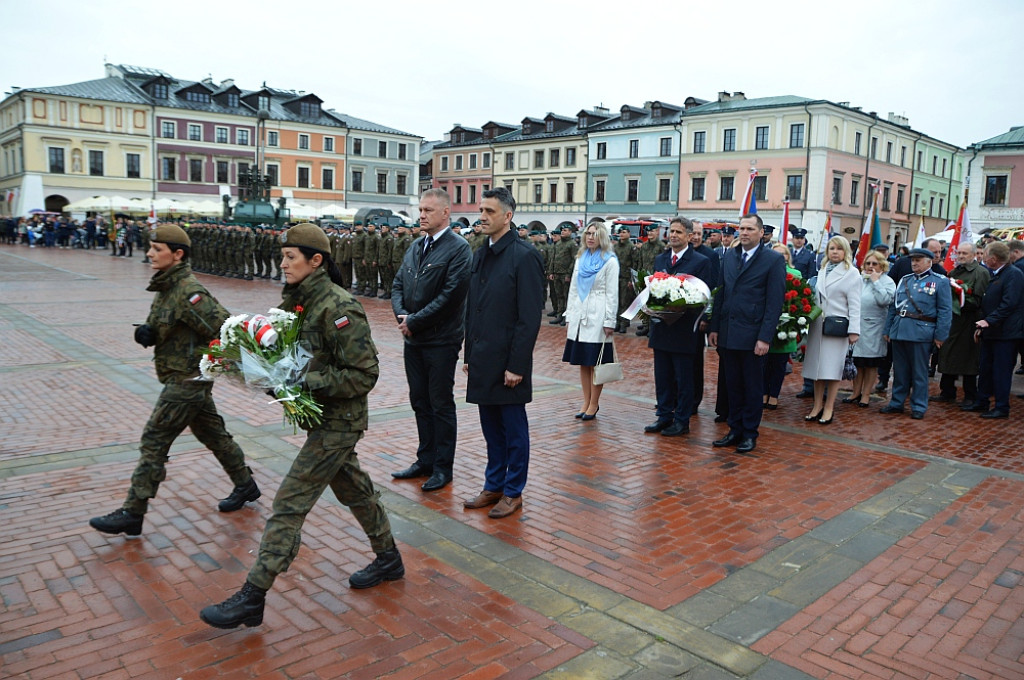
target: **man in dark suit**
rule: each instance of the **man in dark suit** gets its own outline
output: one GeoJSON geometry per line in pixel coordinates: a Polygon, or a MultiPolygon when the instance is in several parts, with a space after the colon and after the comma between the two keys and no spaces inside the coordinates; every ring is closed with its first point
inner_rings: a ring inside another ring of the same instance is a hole
{"type": "Polygon", "coordinates": [[[1010,263],[1010,249],[1004,242],[993,242],[985,248],[984,263],[992,272],[990,283],[982,299],[982,318],[976,322],[976,338],[980,339],[981,344],[977,403],[966,406],[963,410],[980,412],[983,418],[1009,418],[1009,397],[1018,344],[1024,336],[1024,273],[1010,263]],[[994,407],[989,411],[989,399],[994,397],[994,407]]]}
{"type": "MultiPolygon", "coordinates": [[[[694,329],[700,313],[694,312],[677,319],[672,323],[656,318],[651,319],[648,345],[654,352],[654,372],[657,401],[657,420],[643,429],[648,433],[659,432],[665,437],[689,433],[689,419],[695,408],[695,355],[704,355],[703,332],[694,329]]],[[[654,260],[653,271],[671,274],[690,274],[702,280],[712,289],[715,269],[708,257],[695,250],[690,239],[694,226],[690,220],[676,216],[668,227],[668,250],[658,255],[654,260]]],[[[717,257],[712,251],[711,256],[717,261],[717,257]]]]}
{"type": "Polygon", "coordinates": [[[754,213],[741,218],[738,230],[739,245],[726,253],[722,263],[721,280],[714,302],[709,338],[711,345],[721,347],[720,358],[724,365],[728,404],[729,434],[713,443],[715,447],[736,446],[736,452],[745,453],[755,449],[762,412],[764,358],[776,333],[785,293],[785,261],[782,256],[761,244],[764,230],[761,218],[754,213]]]}
{"type": "Polygon", "coordinates": [[[404,340],[404,362],[411,404],[415,414],[419,441],[415,462],[408,468],[391,474],[398,479],[430,477],[420,488],[427,492],[441,489],[452,481],[457,429],[456,405],[454,399],[454,374],[465,331],[465,309],[472,252],[467,240],[449,230],[450,198],[445,190],[436,188],[425,191],[420,200],[420,228],[424,236],[413,243],[406,251],[391,288],[391,304],[404,340]]]}
{"type": "MultiPolygon", "coordinates": [[[[710,290],[714,290],[719,283],[720,258],[709,246],[704,243],[704,232],[703,225],[698,222],[693,224],[693,230],[689,239],[691,249],[697,253],[705,256],[711,263],[705,281],[708,285],[710,290]]],[[[705,339],[708,326],[706,322],[702,320],[699,325],[699,338],[700,350],[692,355],[693,365],[692,373],[693,377],[693,408],[690,416],[696,415],[699,407],[703,400],[704,390],[704,353],[705,339]]]]}
{"type": "Polygon", "coordinates": [[[474,253],[470,277],[463,370],[468,374],[467,401],[478,405],[480,421],[487,447],[487,462],[483,492],[463,504],[470,509],[494,506],[488,514],[493,518],[507,517],[522,507],[522,492],[527,480],[530,449],[529,430],[525,405],[532,400],[532,356],[540,325],[543,308],[544,267],[540,253],[531,245],[518,239],[510,229],[516,201],[505,187],[484,191],[480,209],[481,230],[489,240],[474,253]]]}

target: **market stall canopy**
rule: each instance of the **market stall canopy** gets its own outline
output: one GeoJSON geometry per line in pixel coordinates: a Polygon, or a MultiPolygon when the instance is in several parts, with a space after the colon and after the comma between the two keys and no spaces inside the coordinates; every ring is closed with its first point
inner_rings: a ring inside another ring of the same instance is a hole
{"type": "Polygon", "coordinates": [[[322,212],[317,209],[310,206],[294,203],[290,203],[288,206],[292,220],[308,220],[316,218],[322,212]]]}

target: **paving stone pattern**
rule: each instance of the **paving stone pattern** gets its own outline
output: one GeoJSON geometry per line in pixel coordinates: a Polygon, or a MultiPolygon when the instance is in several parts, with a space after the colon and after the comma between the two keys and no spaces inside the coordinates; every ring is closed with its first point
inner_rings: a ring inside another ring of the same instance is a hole
{"type": "MultiPolygon", "coordinates": [[[[415,481],[394,481],[389,473],[412,462],[417,440],[404,377],[401,342],[388,301],[362,298],[380,351],[381,379],[370,397],[371,425],[359,447],[360,459],[382,491],[407,567],[407,578],[366,591],[349,590],[347,576],[371,560],[367,541],[349,513],[328,493],[306,520],[299,557],[270,594],[262,627],[220,632],[199,622],[198,609],[237,590],[252,562],[274,490],[304,436],[282,425],[279,410],[260,393],[227,381],[214,388],[219,410],[245,451],[265,496],[237,513],[220,514],[215,505],[231,488],[212,456],[187,433],[173,446],[167,476],[138,540],[106,536],[89,529],[86,519],[119,506],[135,461],[138,436],[159,391],[148,353],[131,341],[131,324],[144,320],[151,297],[144,288],[152,272],[136,258],[111,258],[104,253],[3,247],[0,259],[0,678],[689,678],[693,679],[922,678],[1024,678],[1024,556],[1024,463],[1021,419],[991,423],[951,406],[933,405],[923,422],[840,405],[833,426],[804,423],[809,403],[791,398],[800,389],[799,368],[787,379],[779,410],[766,412],[759,447],[747,456],[709,446],[725,429],[713,422],[717,355],[706,353],[706,397],[687,437],[644,436],[641,426],[653,420],[654,388],[647,340],[630,335],[616,338],[628,380],[607,386],[598,418],[587,424],[572,418],[580,402],[578,370],[560,361],[565,329],[543,323],[535,361],[535,399],[529,406],[533,455],[523,512],[498,522],[461,505],[481,488],[485,451],[475,407],[464,403],[465,377],[455,375],[460,433],[453,485],[426,495],[415,481]]],[[[280,284],[199,277],[233,313],[264,310],[280,301],[280,284]]]]}

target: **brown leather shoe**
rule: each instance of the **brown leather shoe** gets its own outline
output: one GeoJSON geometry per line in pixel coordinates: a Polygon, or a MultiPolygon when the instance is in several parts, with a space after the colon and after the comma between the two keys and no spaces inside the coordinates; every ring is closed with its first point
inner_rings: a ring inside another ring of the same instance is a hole
{"type": "Polygon", "coordinates": [[[488,516],[495,519],[507,517],[522,508],[522,496],[514,498],[503,496],[499,502],[489,511],[488,516]]]}
{"type": "Polygon", "coordinates": [[[486,507],[497,503],[501,500],[503,496],[502,492],[496,491],[489,491],[485,489],[474,498],[464,502],[464,507],[468,509],[477,509],[486,507]]]}

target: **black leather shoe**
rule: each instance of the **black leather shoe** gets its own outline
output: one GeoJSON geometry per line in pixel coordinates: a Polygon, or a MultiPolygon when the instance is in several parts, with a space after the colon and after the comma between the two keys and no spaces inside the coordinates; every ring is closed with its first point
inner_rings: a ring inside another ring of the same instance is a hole
{"type": "Polygon", "coordinates": [[[887,405],[879,409],[879,412],[883,414],[890,414],[903,413],[905,409],[895,406],[887,405]]]}
{"type": "Polygon", "coordinates": [[[989,411],[988,403],[976,402],[971,402],[961,407],[961,411],[972,412],[978,412],[983,413],[989,411]]]}
{"type": "Polygon", "coordinates": [[[1009,413],[1006,411],[994,409],[988,411],[981,414],[980,418],[993,419],[1005,419],[1009,417],[1009,413]]]}
{"type": "Polygon", "coordinates": [[[736,433],[730,432],[723,438],[713,441],[712,444],[715,447],[725,447],[734,445],[739,443],[742,439],[740,435],[736,433]]]}
{"type": "Polygon", "coordinates": [[[250,478],[249,482],[242,485],[236,486],[228,497],[220,501],[217,508],[221,512],[232,512],[240,509],[248,502],[254,501],[261,497],[261,493],[254,479],[250,478]]]}
{"type": "Polygon", "coordinates": [[[141,534],[143,522],[143,515],[136,515],[122,508],[106,515],[90,519],[89,523],[91,527],[104,533],[113,534],[124,533],[129,536],[137,536],[141,534]]]}
{"type": "Polygon", "coordinates": [[[433,473],[432,467],[426,466],[417,461],[407,468],[406,469],[391,473],[393,478],[398,479],[410,479],[422,477],[431,477],[433,473]]]}
{"type": "Polygon", "coordinates": [[[430,478],[420,487],[423,491],[428,492],[435,491],[443,488],[452,482],[452,476],[440,471],[434,471],[430,478]]]}
{"type": "Polygon", "coordinates": [[[743,438],[738,444],[736,448],[736,453],[747,453],[754,450],[756,447],[756,439],[752,438],[743,438]]]}
{"type": "Polygon", "coordinates": [[[913,411],[911,415],[911,418],[916,420],[920,420],[924,419],[924,412],[917,411],[913,411]]]}
{"type": "Polygon", "coordinates": [[[349,586],[355,589],[361,589],[373,587],[381,583],[385,580],[397,580],[403,578],[405,571],[400,554],[397,548],[392,548],[391,550],[378,554],[371,564],[351,575],[349,579],[349,586]]]}
{"type": "Polygon", "coordinates": [[[722,423],[727,422],[728,419],[726,415],[717,415],[714,419],[715,424],[716,423],[722,423]]]}
{"type": "Polygon", "coordinates": [[[951,396],[941,394],[937,395],[933,395],[928,397],[928,401],[932,402],[941,403],[947,403],[955,401],[955,396],[951,396]]]}
{"type": "Polygon", "coordinates": [[[674,421],[668,420],[659,420],[649,425],[644,427],[644,433],[658,433],[672,425],[674,421]]]}
{"type": "Polygon", "coordinates": [[[801,399],[810,398],[814,398],[814,393],[810,391],[802,391],[795,395],[795,397],[801,399]]]}
{"type": "Polygon", "coordinates": [[[635,336],[644,337],[648,335],[649,331],[647,326],[642,326],[635,332],[635,336]]]}
{"type": "Polygon", "coordinates": [[[688,424],[676,421],[659,433],[663,436],[677,436],[689,433],[689,429],[688,424]]]}
{"type": "Polygon", "coordinates": [[[200,611],[200,618],[207,624],[220,629],[232,629],[244,624],[247,628],[262,624],[265,603],[265,591],[246,581],[240,590],[222,603],[205,607],[200,611]]]}

